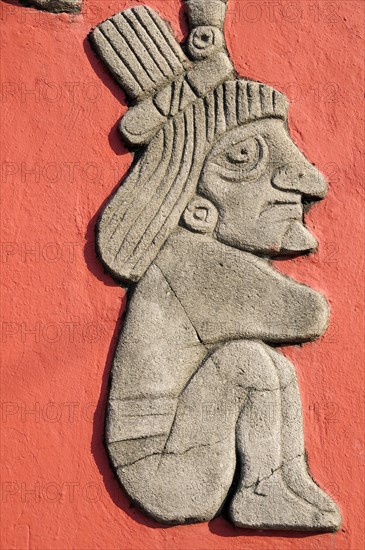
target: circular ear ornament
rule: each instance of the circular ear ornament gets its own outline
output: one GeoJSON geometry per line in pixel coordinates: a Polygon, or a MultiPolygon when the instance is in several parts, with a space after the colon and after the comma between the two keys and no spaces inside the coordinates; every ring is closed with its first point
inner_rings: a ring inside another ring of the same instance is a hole
{"type": "Polygon", "coordinates": [[[210,201],[199,196],[195,196],[190,202],[183,213],[183,220],[187,228],[192,231],[204,234],[210,234],[214,231],[218,221],[218,212],[215,206],[210,201]]]}

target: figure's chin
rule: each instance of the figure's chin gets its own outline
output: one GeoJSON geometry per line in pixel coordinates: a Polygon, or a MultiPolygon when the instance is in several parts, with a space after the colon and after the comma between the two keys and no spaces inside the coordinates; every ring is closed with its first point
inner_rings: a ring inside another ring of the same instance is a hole
{"type": "Polygon", "coordinates": [[[302,223],[298,221],[293,221],[289,226],[281,241],[280,252],[281,255],[294,255],[303,253],[316,252],[318,245],[318,243],[314,237],[302,223]]]}
{"type": "Polygon", "coordinates": [[[231,247],[247,252],[269,258],[271,257],[292,256],[310,253],[317,251],[318,243],[314,237],[303,224],[300,220],[293,220],[290,222],[287,221],[282,223],[278,230],[268,235],[267,231],[259,231],[259,228],[249,236],[252,238],[239,239],[220,231],[215,234],[215,238],[220,242],[231,247]]]}

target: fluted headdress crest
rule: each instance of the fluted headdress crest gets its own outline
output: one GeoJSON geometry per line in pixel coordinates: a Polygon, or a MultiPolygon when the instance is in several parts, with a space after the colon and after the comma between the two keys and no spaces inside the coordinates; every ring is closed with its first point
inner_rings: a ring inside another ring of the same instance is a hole
{"type": "MultiPolygon", "coordinates": [[[[223,30],[228,0],[187,0],[190,31],[184,50],[176,40],[169,25],[151,8],[144,6],[133,7],[117,14],[97,26],[90,36],[93,45],[99,55],[123,89],[133,105],[123,119],[120,127],[123,138],[132,145],[140,145],[149,141],[164,124],[167,118],[176,114],[198,98],[204,97],[213,89],[225,81],[235,79],[235,73],[226,48],[223,30]]],[[[286,100],[281,94],[263,85],[255,86],[255,82],[251,81],[251,87],[248,91],[248,102],[262,104],[262,109],[255,108],[255,118],[261,115],[286,116],[286,100]]]]}

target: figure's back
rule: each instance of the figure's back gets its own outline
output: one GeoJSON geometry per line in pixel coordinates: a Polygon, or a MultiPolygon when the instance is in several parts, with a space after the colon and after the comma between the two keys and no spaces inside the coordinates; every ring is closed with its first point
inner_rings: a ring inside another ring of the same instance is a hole
{"type": "MultiPolygon", "coordinates": [[[[152,265],[136,288],[128,305],[128,315],[121,334],[112,370],[107,429],[107,442],[113,459],[113,443],[124,441],[122,462],[125,463],[140,458],[140,452],[146,453],[146,446],[142,452],[141,440],[146,437],[157,436],[153,441],[153,445],[159,446],[170,430],[176,406],[176,400],[186,384],[205,356],[207,350],[200,342],[194,329],[185,312],[157,266],[152,265]]],[[[115,460],[120,463],[119,455],[115,460]]]]}
{"type": "Polygon", "coordinates": [[[207,350],[200,344],[195,330],[178,300],[169,286],[162,273],[156,265],[152,265],[136,288],[128,306],[128,315],[123,328],[114,363],[110,399],[127,399],[153,396],[178,396],[189,378],[194,373],[194,365],[199,365],[207,350]]]}

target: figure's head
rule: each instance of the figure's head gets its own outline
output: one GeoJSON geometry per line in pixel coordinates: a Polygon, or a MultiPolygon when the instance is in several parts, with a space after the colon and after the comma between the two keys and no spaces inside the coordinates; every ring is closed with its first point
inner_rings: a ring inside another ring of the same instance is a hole
{"type": "MultiPolygon", "coordinates": [[[[214,237],[227,244],[238,248],[271,256],[281,254],[296,254],[314,250],[317,244],[315,239],[304,226],[304,205],[324,197],[326,190],[326,182],[319,172],[306,159],[290,138],[284,120],[266,118],[261,120],[243,125],[228,132],[213,146],[206,159],[198,184],[197,193],[211,202],[205,204],[206,211],[218,210],[217,223],[213,231],[214,237]]],[[[199,232],[199,224],[189,227],[199,232]]]]}
{"type": "Polygon", "coordinates": [[[140,152],[126,180],[105,209],[98,227],[98,246],[102,259],[116,276],[128,281],[138,281],[152,262],[171,233],[181,224],[188,230],[211,234],[213,238],[233,247],[269,256],[302,253],[315,249],[316,241],[303,224],[303,205],[324,197],[327,186],[322,176],[305,158],[287,134],[287,100],[282,94],[264,84],[236,77],[224,43],[223,26],[227,0],[188,0],[191,30],[186,47],[187,57],[161,18],[150,8],[136,7],[117,14],[94,30],[91,37],[95,48],[115,77],[133,100],[133,104],[122,120],[120,128],[124,140],[140,152]]]}

